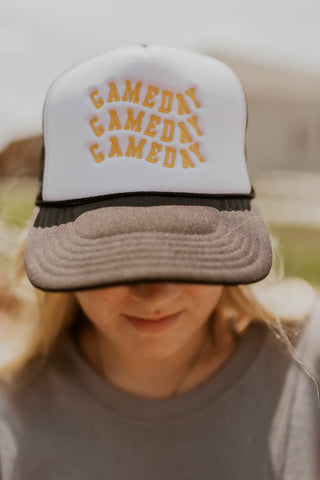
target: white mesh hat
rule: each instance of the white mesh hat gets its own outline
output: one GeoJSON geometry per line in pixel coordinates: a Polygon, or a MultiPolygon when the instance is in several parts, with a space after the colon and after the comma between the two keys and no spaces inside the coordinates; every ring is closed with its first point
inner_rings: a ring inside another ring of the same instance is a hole
{"type": "Polygon", "coordinates": [[[28,237],[25,254],[26,270],[32,284],[44,290],[60,291],[99,287],[138,281],[167,281],[233,284],[256,282],[266,276],[271,268],[272,256],[268,232],[253,198],[253,191],[247,172],[245,154],[246,108],[244,94],[239,79],[229,67],[214,58],[167,47],[155,46],[132,46],[109,52],[71,69],[59,77],[50,89],[45,103],[43,120],[44,152],[41,187],[28,237]]]}

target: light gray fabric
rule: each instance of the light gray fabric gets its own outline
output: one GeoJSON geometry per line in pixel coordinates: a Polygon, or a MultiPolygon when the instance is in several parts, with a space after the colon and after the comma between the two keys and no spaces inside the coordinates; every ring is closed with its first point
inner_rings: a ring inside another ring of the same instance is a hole
{"type": "MultiPolygon", "coordinates": [[[[315,480],[320,478],[319,456],[320,442],[320,412],[318,408],[316,390],[312,381],[292,359],[285,349],[264,326],[252,324],[232,356],[219,372],[195,390],[172,399],[148,400],[129,395],[105,381],[91,369],[68,337],[62,339],[45,367],[24,386],[14,391],[3,390],[1,397],[0,445],[1,475],[2,480],[212,480],[271,480],[315,480]]],[[[320,370],[320,305],[318,305],[298,341],[297,350],[313,373],[320,370]]]]}

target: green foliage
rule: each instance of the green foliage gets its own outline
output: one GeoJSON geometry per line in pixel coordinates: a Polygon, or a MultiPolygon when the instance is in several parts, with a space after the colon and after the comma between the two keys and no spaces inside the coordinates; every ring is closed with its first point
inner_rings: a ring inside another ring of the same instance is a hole
{"type": "Polygon", "coordinates": [[[9,205],[4,207],[0,204],[0,210],[3,216],[6,223],[20,227],[26,224],[27,221],[29,220],[34,207],[33,202],[26,201],[22,203],[18,202],[14,202],[9,205]]]}
{"type": "Polygon", "coordinates": [[[285,275],[290,276],[301,277],[317,287],[320,287],[320,229],[312,228],[304,228],[291,226],[273,227],[271,229],[272,233],[279,243],[280,252],[284,260],[285,275]]]}
{"type": "Polygon", "coordinates": [[[36,188],[36,183],[33,181],[26,181],[16,180],[18,181],[4,183],[0,184],[0,219],[10,226],[22,227],[27,223],[31,216],[34,207],[34,203],[36,188]]]}

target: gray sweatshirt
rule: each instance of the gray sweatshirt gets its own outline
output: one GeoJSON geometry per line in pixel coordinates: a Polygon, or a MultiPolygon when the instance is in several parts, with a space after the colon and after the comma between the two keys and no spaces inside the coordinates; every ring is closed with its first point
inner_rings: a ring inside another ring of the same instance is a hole
{"type": "MultiPolygon", "coordinates": [[[[293,359],[286,349],[264,325],[253,323],[232,355],[222,368],[199,387],[175,398],[150,400],[127,394],[98,375],[83,358],[69,335],[64,335],[41,370],[21,387],[13,389],[2,388],[0,400],[0,480],[259,480],[270,479],[293,480],[315,480],[320,478],[320,411],[318,407],[316,387],[311,379],[293,359]]],[[[318,304],[297,341],[297,354],[302,356],[308,369],[314,374],[320,371],[320,304],[318,304]]]]}

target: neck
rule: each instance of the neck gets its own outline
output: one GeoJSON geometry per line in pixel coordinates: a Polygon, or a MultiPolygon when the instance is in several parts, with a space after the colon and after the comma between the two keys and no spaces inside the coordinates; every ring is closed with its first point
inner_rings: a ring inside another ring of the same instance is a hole
{"type": "Polygon", "coordinates": [[[226,322],[216,322],[214,334],[210,331],[208,323],[195,335],[189,343],[173,355],[159,358],[133,356],[114,347],[103,334],[91,326],[82,331],[79,341],[82,350],[89,363],[105,378],[117,387],[133,395],[151,399],[168,398],[192,390],[205,381],[220,368],[232,352],[235,346],[235,338],[230,332],[226,322]],[[213,340],[216,332],[219,336],[219,342],[213,340]]]}

